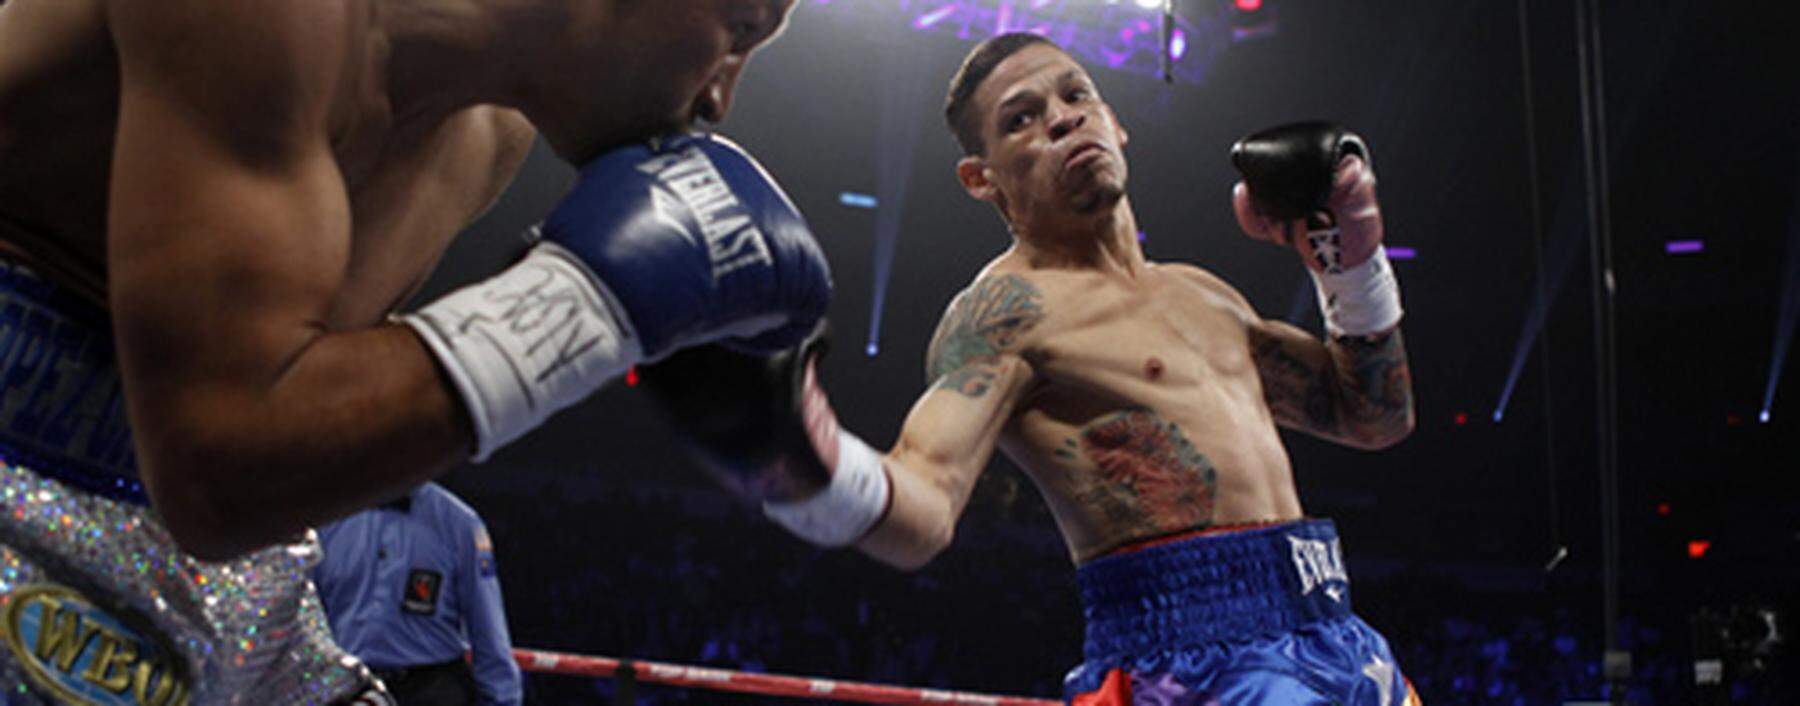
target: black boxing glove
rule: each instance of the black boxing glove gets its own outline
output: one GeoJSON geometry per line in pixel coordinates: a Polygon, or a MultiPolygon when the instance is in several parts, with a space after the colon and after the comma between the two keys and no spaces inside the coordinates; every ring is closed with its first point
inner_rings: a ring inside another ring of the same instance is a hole
{"type": "Polygon", "coordinates": [[[800,346],[770,355],[743,352],[720,345],[701,346],[680,352],[642,370],[643,383],[670,418],[689,451],[705,469],[738,495],[761,502],[766,516],[802,538],[821,546],[847,546],[860,539],[885,516],[891,496],[891,484],[879,453],[840,426],[817,377],[817,365],[829,345],[823,324],[800,346]]]}
{"type": "Polygon", "coordinates": [[[1344,156],[1360,156],[1367,168],[1372,169],[1372,156],[1361,137],[1336,124],[1322,121],[1309,121],[1289,124],[1257,132],[1241,139],[1232,146],[1231,160],[1247,187],[1255,206],[1269,218],[1284,221],[1308,219],[1327,211],[1338,166],[1344,156]]]}
{"type": "Polygon", "coordinates": [[[1368,146],[1360,137],[1340,126],[1325,122],[1301,122],[1264,130],[1239,140],[1231,150],[1232,163],[1244,178],[1232,195],[1239,224],[1254,237],[1296,247],[1314,278],[1328,329],[1335,335],[1370,335],[1390,329],[1402,318],[1397,283],[1381,245],[1384,234],[1368,146]],[[1303,240],[1288,235],[1296,221],[1307,235],[1303,240]]]}

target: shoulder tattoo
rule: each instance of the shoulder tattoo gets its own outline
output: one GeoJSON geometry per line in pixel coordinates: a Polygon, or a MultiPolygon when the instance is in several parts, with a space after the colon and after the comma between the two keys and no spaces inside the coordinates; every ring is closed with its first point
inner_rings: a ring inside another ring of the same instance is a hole
{"type": "Polygon", "coordinates": [[[941,322],[932,342],[928,356],[927,373],[934,386],[951,389],[973,398],[984,395],[998,374],[997,355],[1019,343],[1019,338],[1035,327],[1044,317],[1042,292],[1029,281],[1015,274],[982,279],[957,297],[941,322]]]}

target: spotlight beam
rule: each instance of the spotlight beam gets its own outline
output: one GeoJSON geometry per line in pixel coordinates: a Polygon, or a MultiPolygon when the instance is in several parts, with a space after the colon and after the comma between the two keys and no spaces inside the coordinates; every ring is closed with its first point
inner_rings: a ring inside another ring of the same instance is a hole
{"type": "Polygon", "coordinates": [[[1789,236],[1768,380],[1758,418],[1762,424],[1770,421],[1774,397],[1800,316],[1800,194],[1796,194],[1795,208],[1789,219],[1789,236]]]}
{"type": "Polygon", "coordinates": [[[882,73],[884,77],[876,165],[877,202],[874,252],[872,257],[873,277],[872,308],[865,351],[871,357],[878,353],[887,292],[902,222],[909,183],[913,174],[921,121],[916,113],[923,102],[927,82],[922,63],[907,53],[900,43],[890,43],[884,50],[882,73]]]}

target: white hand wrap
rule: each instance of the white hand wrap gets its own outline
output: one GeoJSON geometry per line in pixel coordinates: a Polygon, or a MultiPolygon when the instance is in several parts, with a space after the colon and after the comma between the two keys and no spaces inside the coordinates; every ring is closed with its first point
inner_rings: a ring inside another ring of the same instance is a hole
{"type": "Polygon", "coordinates": [[[556,412],[582,399],[642,359],[641,345],[621,307],[600,282],[565,249],[552,243],[539,243],[516,265],[483,282],[466,287],[399,318],[419,334],[454,384],[471,417],[478,443],[473,460],[482,461],[556,412]]]}
{"type": "Polygon", "coordinates": [[[827,488],[805,499],[789,502],[765,502],[763,507],[765,515],[801,538],[820,546],[839,547],[850,545],[863,537],[886,513],[891,493],[891,484],[879,453],[853,434],[840,430],[838,434],[838,462],[827,488]]]}
{"type": "Polygon", "coordinates": [[[1374,255],[1363,263],[1334,274],[1308,270],[1313,276],[1320,306],[1328,332],[1334,336],[1362,336],[1386,331],[1399,323],[1403,313],[1396,279],[1384,248],[1378,247],[1374,255]]]}

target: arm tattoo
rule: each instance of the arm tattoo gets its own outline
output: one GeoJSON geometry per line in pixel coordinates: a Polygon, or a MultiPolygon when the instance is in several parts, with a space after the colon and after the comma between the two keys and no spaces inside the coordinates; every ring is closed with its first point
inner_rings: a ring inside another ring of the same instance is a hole
{"type": "Polygon", "coordinates": [[[1401,335],[1398,330],[1376,336],[1330,337],[1325,343],[1331,362],[1323,367],[1289,351],[1281,340],[1270,336],[1255,344],[1253,354],[1263,378],[1267,401],[1276,418],[1324,436],[1368,441],[1383,438],[1407,429],[1412,407],[1410,375],[1401,335]]]}
{"type": "Polygon", "coordinates": [[[1400,331],[1396,329],[1384,335],[1356,337],[1333,337],[1326,342],[1337,370],[1346,416],[1362,426],[1378,429],[1404,428],[1412,406],[1410,372],[1400,331]]]}
{"type": "Polygon", "coordinates": [[[1028,281],[1014,274],[984,279],[962,294],[953,302],[930,346],[927,373],[936,388],[952,389],[968,397],[984,396],[999,373],[997,355],[1018,342],[1019,337],[1037,325],[1044,317],[1041,292],[1028,281]]]}
{"type": "Polygon", "coordinates": [[[1280,339],[1268,336],[1255,345],[1253,355],[1263,379],[1265,398],[1275,418],[1327,436],[1336,436],[1342,431],[1340,422],[1336,415],[1333,393],[1328,375],[1313,364],[1287,350],[1280,339]]]}

